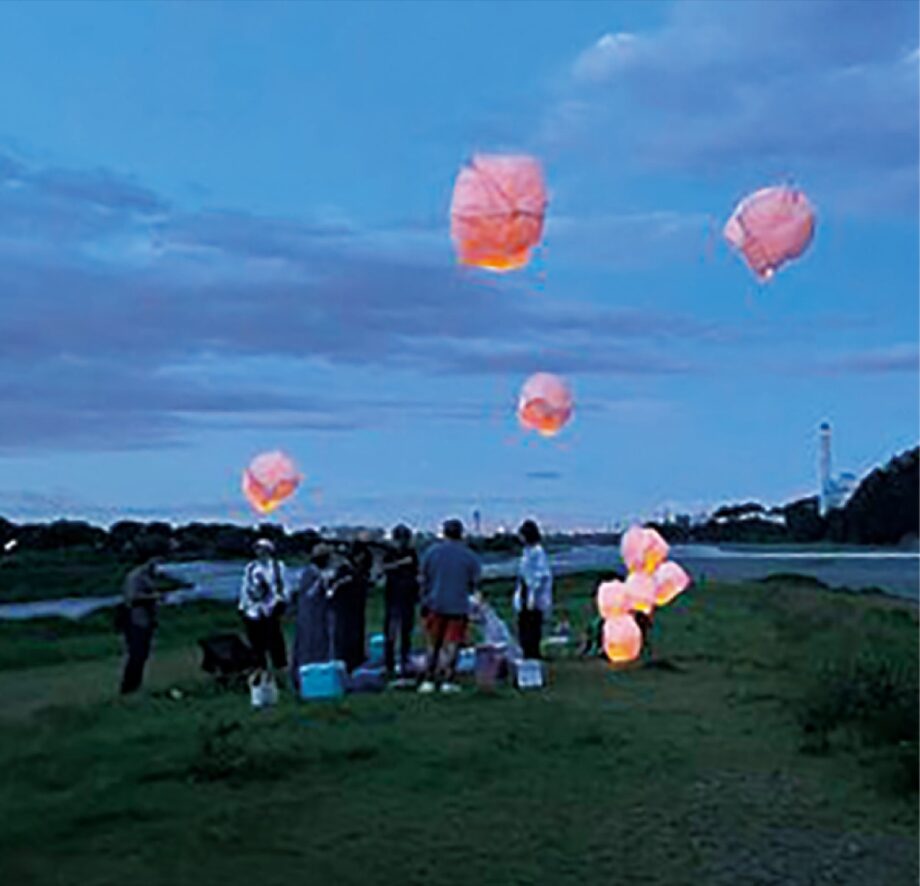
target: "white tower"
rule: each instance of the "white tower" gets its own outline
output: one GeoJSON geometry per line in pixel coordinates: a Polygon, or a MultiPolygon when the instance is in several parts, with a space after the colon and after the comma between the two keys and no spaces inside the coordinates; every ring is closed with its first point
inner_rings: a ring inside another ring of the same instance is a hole
{"type": "Polygon", "coordinates": [[[831,440],[832,434],[830,424],[825,420],[819,427],[819,509],[822,516],[827,512],[832,491],[831,462],[831,440]]]}

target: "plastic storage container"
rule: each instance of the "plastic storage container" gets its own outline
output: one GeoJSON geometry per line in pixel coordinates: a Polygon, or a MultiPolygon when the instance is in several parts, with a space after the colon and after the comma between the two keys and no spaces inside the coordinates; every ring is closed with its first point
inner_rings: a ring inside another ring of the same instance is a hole
{"type": "Polygon", "coordinates": [[[503,644],[481,644],[476,647],[475,654],[475,677],[477,686],[481,689],[493,689],[500,680],[504,678],[507,668],[507,647],[503,644]]]}
{"type": "Polygon", "coordinates": [[[514,683],[517,688],[523,690],[541,688],[544,686],[544,676],[542,662],[536,659],[523,659],[512,662],[512,672],[514,679],[514,683]]]}
{"type": "Polygon", "coordinates": [[[306,700],[327,699],[341,698],[344,694],[346,677],[346,671],[344,663],[340,661],[327,662],[302,665],[299,671],[300,681],[300,697],[306,700]]]}
{"type": "Polygon", "coordinates": [[[476,665],[476,651],[472,648],[462,648],[459,652],[456,665],[456,674],[470,674],[474,673],[476,665]]]}

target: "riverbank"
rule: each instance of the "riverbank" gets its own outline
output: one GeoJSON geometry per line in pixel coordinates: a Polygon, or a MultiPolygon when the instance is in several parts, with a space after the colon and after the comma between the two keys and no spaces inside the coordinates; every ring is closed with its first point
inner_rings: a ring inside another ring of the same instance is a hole
{"type": "MultiPolygon", "coordinates": [[[[870,590],[917,602],[920,597],[920,555],[884,549],[805,550],[702,545],[673,546],[671,557],[684,566],[695,581],[749,582],[767,580],[770,576],[797,574],[832,588],[853,591],[870,590]]],[[[72,571],[67,557],[57,552],[54,557],[22,559],[14,571],[9,563],[0,569],[0,620],[23,620],[53,616],[80,617],[114,604],[119,598],[120,580],[128,566],[110,556],[91,557],[84,554],[72,571]],[[93,588],[110,590],[108,595],[91,594],[93,588]]],[[[176,605],[197,601],[237,599],[244,560],[187,561],[168,564],[165,568],[178,590],[169,595],[169,602],[176,605]]],[[[551,562],[556,575],[572,575],[589,571],[610,574],[621,566],[618,548],[607,546],[579,546],[551,553],[551,562]]],[[[517,568],[517,557],[487,557],[484,562],[484,575],[490,578],[511,577],[517,568]]],[[[287,563],[295,578],[303,562],[293,559],[287,563]]]]}
{"type": "MultiPolygon", "coordinates": [[[[0,872],[8,882],[171,883],[202,879],[229,884],[289,884],[307,872],[316,883],[386,882],[427,883],[469,882],[583,884],[626,865],[631,880],[657,886],[681,884],[906,884],[915,882],[917,808],[906,778],[905,752],[832,708],[846,679],[874,680],[883,661],[900,667],[897,687],[916,683],[917,612],[907,604],[805,588],[710,582],[689,591],[655,617],[652,664],[614,672],[601,661],[555,660],[547,690],[526,696],[507,689],[485,698],[468,687],[459,697],[356,696],[334,705],[304,705],[285,694],[277,709],[254,715],[244,694],[220,691],[198,668],[197,636],[236,624],[232,605],[211,602],[164,609],[147,691],[126,701],[114,697],[121,657],[102,612],[83,621],[46,623],[47,635],[22,644],[18,664],[0,664],[0,766],[7,775],[0,785],[0,872]],[[49,651],[82,635],[82,660],[47,664],[49,651]]],[[[591,611],[594,576],[569,576],[559,579],[558,596],[579,624],[591,611]]],[[[39,624],[0,625],[0,650],[39,624]]],[[[489,586],[490,596],[506,602],[511,587],[500,581],[489,586]]],[[[368,616],[371,631],[381,615],[375,607],[368,616]]]]}

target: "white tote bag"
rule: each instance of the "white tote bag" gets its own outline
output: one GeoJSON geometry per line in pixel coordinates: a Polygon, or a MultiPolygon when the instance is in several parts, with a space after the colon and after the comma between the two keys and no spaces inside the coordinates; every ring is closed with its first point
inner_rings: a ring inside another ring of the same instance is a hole
{"type": "Polygon", "coordinates": [[[278,699],[278,688],[274,678],[271,674],[265,671],[258,671],[250,678],[250,691],[252,707],[257,709],[277,704],[278,699]]]}

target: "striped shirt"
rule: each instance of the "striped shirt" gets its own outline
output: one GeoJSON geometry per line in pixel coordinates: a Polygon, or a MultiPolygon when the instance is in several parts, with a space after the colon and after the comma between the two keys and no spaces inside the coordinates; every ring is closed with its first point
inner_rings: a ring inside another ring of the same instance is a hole
{"type": "Polygon", "coordinates": [[[240,594],[239,609],[248,618],[256,619],[270,614],[279,603],[285,602],[286,598],[283,563],[272,558],[266,564],[259,560],[252,561],[245,567],[240,594]]]}

